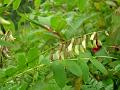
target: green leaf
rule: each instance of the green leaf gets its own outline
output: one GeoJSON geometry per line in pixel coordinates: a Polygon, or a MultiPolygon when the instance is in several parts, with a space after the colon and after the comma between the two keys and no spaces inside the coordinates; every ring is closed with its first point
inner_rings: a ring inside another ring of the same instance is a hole
{"type": "Polygon", "coordinates": [[[106,49],[107,48],[102,48],[97,52],[94,54],[97,56],[107,56],[106,49]]]}
{"type": "Polygon", "coordinates": [[[25,53],[20,53],[17,55],[18,65],[22,66],[20,65],[25,65],[26,64],[26,60],[25,53]]]}
{"type": "Polygon", "coordinates": [[[2,69],[0,69],[0,79],[4,77],[5,75],[5,71],[2,69]]]}
{"type": "Polygon", "coordinates": [[[62,88],[66,85],[66,75],[64,67],[61,63],[56,61],[57,62],[53,62],[52,67],[53,72],[55,81],[56,81],[58,85],[62,88]]]}
{"type": "Polygon", "coordinates": [[[23,81],[20,86],[21,87],[16,88],[19,90],[26,90],[28,86],[28,83],[24,81],[23,81]]]}
{"type": "Polygon", "coordinates": [[[63,18],[60,16],[55,16],[51,18],[51,24],[52,28],[53,28],[57,31],[61,31],[64,27],[65,29],[65,27],[67,23],[64,18],[63,18]]]}
{"type": "Polygon", "coordinates": [[[9,4],[10,1],[8,0],[4,0],[4,4],[9,4]]]}
{"type": "Polygon", "coordinates": [[[67,8],[69,11],[74,9],[77,5],[78,4],[78,0],[63,0],[66,1],[67,5],[67,8]]]}
{"type": "Polygon", "coordinates": [[[1,17],[0,18],[0,24],[4,24],[9,25],[10,23],[10,22],[1,17]]]}
{"type": "Polygon", "coordinates": [[[34,0],[34,4],[36,9],[39,9],[41,1],[42,0],[34,0]]]}
{"type": "Polygon", "coordinates": [[[54,0],[56,3],[63,4],[65,1],[66,0],[54,0]]]}
{"type": "Polygon", "coordinates": [[[9,30],[13,32],[14,32],[15,28],[14,22],[10,20],[9,21],[10,24],[9,25],[5,24],[3,26],[6,31],[10,31],[9,30]]]}
{"type": "Polygon", "coordinates": [[[28,67],[32,67],[31,68],[37,65],[38,65],[38,59],[37,61],[36,59],[28,63],[28,67]]]}
{"type": "Polygon", "coordinates": [[[106,69],[103,64],[100,63],[97,59],[93,58],[91,59],[90,60],[95,67],[99,70],[105,75],[109,74],[108,73],[106,69]]]}
{"type": "Polygon", "coordinates": [[[0,41],[0,45],[5,46],[12,46],[12,44],[8,42],[1,40],[0,41]]]}
{"type": "Polygon", "coordinates": [[[92,18],[98,14],[95,13],[88,16],[89,15],[81,15],[76,17],[71,21],[73,22],[70,22],[68,27],[66,31],[65,32],[66,39],[67,37],[68,39],[74,36],[78,36],[79,35],[80,37],[81,33],[82,35],[83,29],[81,29],[81,27],[83,24],[84,23],[91,18],[92,18]]]}
{"type": "Polygon", "coordinates": [[[42,54],[39,58],[39,63],[46,64],[44,65],[49,65],[50,64],[50,60],[48,56],[42,56],[42,54]]]}
{"type": "Polygon", "coordinates": [[[6,70],[5,72],[6,76],[13,76],[11,75],[15,74],[16,70],[17,71],[16,67],[12,66],[9,66],[6,70]]]}
{"type": "Polygon", "coordinates": [[[7,7],[11,5],[12,4],[14,0],[3,0],[4,2],[2,3],[7,4],[7,7]]]}
{"type": "Polygon", "coordinates": [[[66,65],[67,63],[67,69],[73,74],[77,76],[82,76],[82,71],[80,67],[76,62],[72,61],[67,61],[66,65]]]}
{"type": "MultiPolygon", "coordinates": [[[[44,25],[49,25],[50,26],[52,16],[45,17],[39,16],[38,17],[38,21],[35,22],[39,22],[37,23],[44,25]]],[[[32,20],[33,20],[33,19],[32,18],[32,20]]]]}
{"type": "Polygon", "coordinates": [[[78,4],[80,11],[84,11],[85,10],[87,5],[88,5],[88,0],[77,0],[80,2],[78,4]]]}
{"type": "Polygon", "coordinates": [[[21,0],[15,0],[13,3],[13,10],[19,9],[18,8],[21,2],[21,0]]]}
{"type": "Polygon", "coordinates": [[[115,68],[116,73],[117,72],[120,72],[120,64],[118,64],[115,68]]]}
{"type": "Polygon", "coordinates": [[[90,51],[86,50],[86,52],[81,52],[80,50],[79,57],[81,59],[88,59],[92,57],[92,55],[90,51]]]}
{"type": "Polygon", "coordinates": [[[27,60],[28,58],[28,62],[30,62],[36,59],[39,55],[39,53],[38,48],[32,48],[28,51],[27,58],[28,56],[27,60]]]}
{"type": "Polygon", "coordinates": [[[6,79],[5,75],[6,77],[5,73],[5,69],[0,69],[0,83],[4,82],[4,80],[6,79]]]}
{"type": "MultiPolygon", "coordinates": [[[[107,78],[109,79],[106,79],[102,81],[105,87],[108,88],[109,86],[107,85],[113,85],[113,81],[112,78],[107,78]]],[[[111,89],[107,89],[105,90],[109,90],[111,89]]]]}
{"type": "Polygon", "coordinates": [[[120,16],[118,15],[113,15],[112,18],[112,28],[113,28],[108,41],[109,45],[120,45],[120,33],[119,35],[120,31],[120,16]]]}
{"type": "Polygon", "coordinates": [[[89,78],[89,74],[90,76],[89,72],[89,68],[87,64],[88,63],[84,61],[86,60],[81,59],[79,60],[81,71],[82,69],[82,76],[85,83],[88,82],[89,78]]]}

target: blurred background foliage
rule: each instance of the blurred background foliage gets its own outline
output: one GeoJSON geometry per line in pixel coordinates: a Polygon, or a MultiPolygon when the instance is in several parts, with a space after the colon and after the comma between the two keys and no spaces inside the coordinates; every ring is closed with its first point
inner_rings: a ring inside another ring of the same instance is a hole
{"type": "Polygon", "coordinates": [[[0,0],[0,62],[0,90],[119,90],[120,88],[120,0],[0,0]]]}

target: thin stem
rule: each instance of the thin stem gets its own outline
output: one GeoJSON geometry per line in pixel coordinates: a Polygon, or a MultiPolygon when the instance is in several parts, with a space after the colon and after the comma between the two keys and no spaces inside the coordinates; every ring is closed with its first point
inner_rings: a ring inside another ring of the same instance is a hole
{"type": "Polygon", "coordinates": [[[38,68],[41,68],[46,65],[41,64],[39,65],[38,65],[34,67],[24,71],[15,75],[15,76],[8,78],[5,82],[5,83],[11,80],[13,80],[13,78],[19,77],[26,73],[38,68]]]}
{"type": "Polygon", "coordinates": [[[95,56],[96,59],[97,57],[100,58],[109,58],[114,59],[118,59],[118,58],[107,56],[95,56]]]}
{"type": "Polygon", "coordinates": [[[26,16],[26,19],[32,23],[36,24],[37,25],[51,33],[59,37],[61,41],[65,41],[64,40],[60,34],[60,33],[57,32],[53,30],[50,26],[44,25],[41,24],[28,18],[28,16],[26,16]]]}

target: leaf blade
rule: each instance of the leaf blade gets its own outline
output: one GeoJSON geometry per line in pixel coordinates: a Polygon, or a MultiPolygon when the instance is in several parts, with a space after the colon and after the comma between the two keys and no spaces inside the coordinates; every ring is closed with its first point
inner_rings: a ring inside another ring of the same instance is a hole
{"type": "Polygon", "coordinates": [[[80,66],[76,63],[73,61],[68,61],[67,64],[67,69],[73,74],[77,76],[82,76],[82,72],[80,66]]]}
{"type": "Polygon", "coordinates": [[[90,60],[95,67],[105,75],[109,74],[108,73],[106,69],[103,64],[100,63],[97,59],[94,58],[90,59],[90,60]]]}
{"type": "Polygon", "coordinates": [[[62,88],[65,86],[66,82],[66,75],[64,67],[61,63],[57,62],[53,62],[52,67],[53,72],[54,76],[54,78],[57,84],[62,88]]]}
{"type": "Polygon", "coordinates": [[[17,8],[20,6],[21,0],[15,0],[13,3],[13,10],[19,9],[17,8]]]}

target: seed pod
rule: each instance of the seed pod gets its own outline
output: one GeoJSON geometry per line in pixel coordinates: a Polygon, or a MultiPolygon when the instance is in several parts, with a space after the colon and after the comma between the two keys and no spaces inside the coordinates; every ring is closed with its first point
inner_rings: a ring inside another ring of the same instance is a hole
{"type": "Polygon", "coordinates": [[[93,40],[93,47],[96,48],[97,48],[97,41],[95,40],[93,40]]]}
{"type": "Polygon", "coordinates": [[[72,38],[70,45],[68,47],[68,52],[72,51],[74,40],[74,38],[72,38]]]}
{"type": "Polygon", "coordinates": [[[85,52],[85,51],[82,45],[80,45],[80,51],[85,52]]]}
{"type": "Polygon", "coordinates": [[[77,55],[79,55],[79,45],[75,45],[75,49],[74,50],[77,55]]]}
{"type": "Polygon", "coordinates": [[[97,33],[95,32],[94,31],[90,38],[90,40],[94,40],[97,33]]]}
{"type": "Polygon", "coordinates": [[[82,43],[83,48],[86,50],[86,35],[84,35],[82,43]]]}

